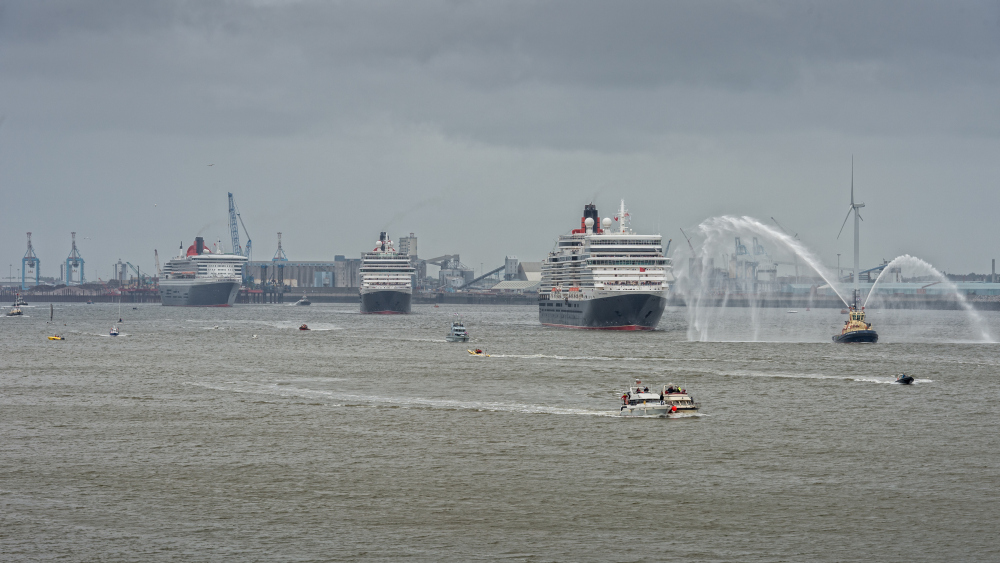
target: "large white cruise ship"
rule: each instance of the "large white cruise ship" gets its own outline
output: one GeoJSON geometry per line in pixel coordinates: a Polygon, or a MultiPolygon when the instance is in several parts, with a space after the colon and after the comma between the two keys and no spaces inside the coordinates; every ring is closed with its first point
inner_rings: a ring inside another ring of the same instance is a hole
{"type": "Polygon", "coordinates": [[[617,217],[601,219],[593,203],[585,206],[580,228],[559,237],[557,245],[542,264],[539,291],[539,318],[542,325],[573,328],[624,330],[653,330],[658,323],[666,306],[666,295],[672,276],[670,260],[665,257],[661,235],[637,235],[627,225],[629,216],[622,201],[617,217]],[[616,221],[618,229],[611,229],[616,221]]]}
{"type": "Polygon", "coordinates": [[[407,314],[411,312],[412,283],[411,278],[415,271],[407,254],[397,252],[385,232],[381,232],[373,252],[362,253],[362,263],[360,268],[361,282],[360,292],[362,313],[407,314]]]}
{"type": "Polygon", "coordinates": [[[162,304],[166,306],[231,306],[235,301],[241,285],[242,266],[248,259],[241,255],[212,253],[206,248],[202,237],[196,237],[195,242],[181,255],[168,261],[164,267],[159,282],[159,286],[162,304]]]}

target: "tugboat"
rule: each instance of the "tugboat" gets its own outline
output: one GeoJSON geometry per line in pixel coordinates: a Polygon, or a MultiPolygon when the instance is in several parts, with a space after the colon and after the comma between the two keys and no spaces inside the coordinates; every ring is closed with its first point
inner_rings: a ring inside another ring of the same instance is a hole
{"type": "Polygon", "coordinates": [[[20,293],[16,293],[15,296],[15,302],[13,303],[13,307],[16,307],[27,306],[28,304],[23,298],[20,293]]]}
{"type": "Polygon", "coordinates": [[[897,377],[895,382],[902,385],[908,385],[914,383],[914,377],[904,374],[899,374],[897,377]]]}
{"type": "Polygon", "coordinates": [[[467,342],[469,338],[468,332],[461,321],[454,321],[452,325],[450,333],[446,337],[447,342],[467,342]]]}
{"type": "Polygon", "coordinates": [[[14,306],[7,312],[7,316],[23,316],[23,312],[19,307],[15,306],[14,306]]]}
{"type": "Polygon", "coordinates": [[[697,412],[698,406],[686,391],[675,385],[665,385],[658,391],[641,386],[641,381],[636,380],[635,388],[631,386],[621,395],[622,404],[620,411],[621,416],[636,416],[661,417],[673,414],[697,412]]]}
{"type": "Polygon", "coordinates": [[[303,297],[294,304],[297,306],[306,306],[311,305],[311,303],[305,294],[303,297]]]}
{"type": "Polygon", "coordinates": [[[849,313],[849,320],[845,322],[842,333],[832,337],[833,342],[840,343],[877,343],[878,339],[878,333],[871,329],[871,324],[865,321],[865,317],[864,306],[859,310],[854,306],[852,306],[849,313]]]}

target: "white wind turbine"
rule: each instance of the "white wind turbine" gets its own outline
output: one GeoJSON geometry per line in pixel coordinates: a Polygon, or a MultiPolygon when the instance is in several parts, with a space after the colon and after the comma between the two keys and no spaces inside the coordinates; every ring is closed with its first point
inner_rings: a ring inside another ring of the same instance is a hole
{"type": "Polygon", "coordinates": [[[854,305],[856,309],[859,302],[859,221],[864,219],[860,218],[859,209],[866,205],[863,203],[855,203],[854,199],[853,178],[853,155],[852,158],[851,181],[851,199],[850,208],[843,224],[837,238],[839,239],[844,227],[852,212],[854,212],[855,217],[854,222],[854,256],[853,287],[854,305]]]}

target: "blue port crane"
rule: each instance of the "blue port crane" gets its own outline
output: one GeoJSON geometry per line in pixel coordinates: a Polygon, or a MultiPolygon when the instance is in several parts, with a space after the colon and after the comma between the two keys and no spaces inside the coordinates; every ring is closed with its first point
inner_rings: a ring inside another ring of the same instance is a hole
{"type": "MultiPolygon", "coordinates": [[[[252,260],[252,242],[248,232],[246,229],[234,200],[233,194],[229,191],[228,195],[229,209],[229,218],[233,252],[238,255],[245,256],[249,261],[252,260]],[[241,245],[240,240],[239,227],[242,227],[247,239],[245,249],[241,245]]],[[[253,277],[248,273],[248,269],[245,264],[242,270],[243,281],[245,285],[253,283],[253,277]]]]}
{"type": "Polygon", "coordinates": [[[31,232],[27,232],[27,251],[22,260],[22,268],[21,285],[23,290],[28,290],[27,279],[32,272],[35,278],[35,286],[39,285],[40,281],[40,261],[34,252],[31,240],[31,232]]]}
{"type": "Polygon", "coordinates": [[[65,281],[67,285],[77,284],[81,284],[85,283],[84,266],[85,262],[77,248],[75,240],[76,232],[71,232],[72,244],[71,251],[66,260],[65,271],[65,281]],[[74,280],[74,271],[78,271],[78,277],[74,280]]]}

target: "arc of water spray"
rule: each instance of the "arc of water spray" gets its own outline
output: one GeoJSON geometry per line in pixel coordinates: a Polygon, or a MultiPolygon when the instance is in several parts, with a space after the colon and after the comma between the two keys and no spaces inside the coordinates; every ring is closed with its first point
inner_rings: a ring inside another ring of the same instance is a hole
{"type": "MultiPolygon", "coordinates": [[[[700,263],[700,272],[689,270],[680,276],[676,287],[685,297],[688,302],[689,326],[689,338],[699,337],[703,341],[708,339],[708,328],[711,312],[701,305],[709,298],[708,292],[711,260],[723,246],[730,244],[729,237],[735,235],[752,234],[772,240],[792,253],[822,278],[842,302],[847,306],[847,302],[817,258],[798,240],[751,217],[720,216],[705,220],[697,227],[699,234],[704,237],[698,249],[689,244],[693,260],[700,263]],[[699,280],[693,278],[700,273],[699,280]]],[[[723,297],[723,304],[728,298],[728,291],[723,297]]]]}
{"type": "Polygon", "coordinates": [[[896,257],[885,266],[875,280],[864,303],[865,307],[876,291],[875,291],[886,272],[890,271],[894,266],[909,265],[923,269],[939,280],[942,285],[955,294],[961,306],[969,315],[980,331],[984,342],[996,342],[980,316],[958,289],[956,285],[952,282],[942,273],[927,262],[919,258],[907,254],[896,257]]]}

